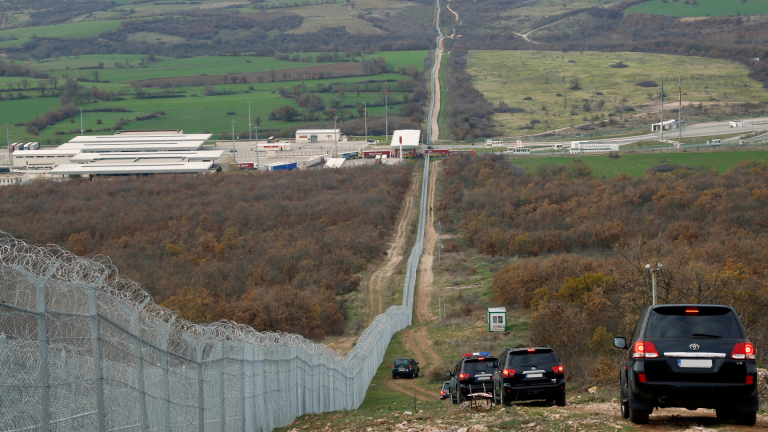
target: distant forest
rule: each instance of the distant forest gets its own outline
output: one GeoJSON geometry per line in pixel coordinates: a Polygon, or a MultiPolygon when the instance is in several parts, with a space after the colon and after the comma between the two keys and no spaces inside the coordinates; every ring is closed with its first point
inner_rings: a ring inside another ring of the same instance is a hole
{"type": "Polygon", "coordinates": [[[260,330],[284,331],[319,340],[327,335],[341,333],[344,320],[341,295],[357,288],[362,280],[358,275],[370,261],[382,255],[405,193],[410,184],[411,168],[406,165],[328,170],[310,170],[287,173],[246,173],[77,180],[66,182],[33,182],[27,185],[0,188],[0,227],[15,236],[37,244],[56,243],[86,257],[102,254],[111,258],[123,275],[137,281],[160,303],[199,323],[229,318],[260,330]]]}
{"type": "MultiPolygon", "coordinates": [[[[436,211],[443,225],[459,230],[465,242],[482,254],[493,256],[519,256],[523,259],[497,273],[492,284],[493,300],[503,305],[531,309],[534,343],[551,344],[564,356],[574,376],[592,383],[590,377],[612,377],[617,356],[611,345],[612,336],[630,335],[640,312],[651,303],[650,274],[643,266],[664,263],[658,274],[659,303],[713,303],[735,306],[753,343],[768,344],[768,274],[764,258],[768,253],[768,165],[763,161],[743,162],[723,175],[707,168],[666,167],[670,173],[650,173],[642,178],[595,179],[586,164],[540,166],[534,177],[502,156],[453,157],[444,161],[443,194],[436,211]]],[[[445,250],[456,250],[458,245],[448,241],[445,250]]],[[[761,361],[768,359],[763,351],[761,361]]]]}

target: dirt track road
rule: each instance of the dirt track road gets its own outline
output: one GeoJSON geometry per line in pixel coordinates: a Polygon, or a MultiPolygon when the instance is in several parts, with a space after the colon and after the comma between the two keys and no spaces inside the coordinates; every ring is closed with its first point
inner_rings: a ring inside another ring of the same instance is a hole
{"type": "MultiPolygon", "coordinates": [[[[429,209],[434,208],[436,183],[438,172],[438,164],[433,164],[430,170],[427,201],[427,212],[425,226],[424,248],[419,267],[418,283],[414,300],[416,320],[421,326],[436,320],[429,308],[433,293],[432,285],[433,281],[433,263],[434,253],[437,241],[437,234],[434,228],[434,221],[433,212],[429,209]]],[[[408,351],[412,353],[415,359],[419,362],[422,376],[430,369],[442,366],[442,360],[433,347],[428,335],[427,328],[422,326],[410,328],[403,333],[403,342],[408,351]]],[[[389,377],[387,381],[387,387],[413,397],[415,391],[419,400],[434,400],[434,397],[424,396],[425,388],[410,380],[393,380],[389,377]]]]}
{"type": "MultiPolygon", "coordinates": [[[[409,190],[406,194],[405,199],[396,224],[395,235],[389,246],[386,257],[371,275],[366,286],[366,294],[368,298],[368,307],[369,313],[368,326],[374,318],[386,309],[383,298],[383,293],[391,279],[407,252],[408,237],[410,233],[410,223],[416,210],[415,202],[422,180],[422,175],[415,175],[409,190]]],[[[356,334],[343,337],[327,344],[331,348],[342,354],[349,352],[360,335],[356,334]]]]}

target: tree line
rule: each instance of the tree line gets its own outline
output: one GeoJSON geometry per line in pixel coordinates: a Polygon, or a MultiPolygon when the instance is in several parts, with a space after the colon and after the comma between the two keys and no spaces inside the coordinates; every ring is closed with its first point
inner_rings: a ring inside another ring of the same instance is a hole
{"type": "Polygon", "coordinates": [[[361,281],[358,275],[370,261],[382,255],[403,198],[409,186],[411,169],[405,165],[277,173],[185,175],[41,182],[1,189],[0,223],[10,234],[37,244],[56,243],[84,256],[108,255],[124,275],[137,281],[160,302],[194,321],[234,320],[261,330],[295,332],[316,340],[341,332],[345,314],[343,294],[357,288],[361,281]]]}
{"type": "Polygon", "coordinates": [[[671,171],[633,179],[625,175],[609,179],[596,179],[587,165],[577,162],[567,166],[542,166],[534,175],[501,156],[467,158],[455,157],[445,160],[442,197],[436,210],[442,223],[460,231],[462,240],[480,253],[491,256],[518,256],[522,259],[498,272],[492,283],[493,302],[532,311],[533,343],[551,345],[562,355],[573,378],[591,382],[612,381],[621,353],[611,347],[612,336],[630,335],[640,313],[651,303],[650,276],[644,264],[664,263],[657,275],[660,303],[711,303],[732,305],[741,316],[751,341],[762,345],[768,342],[768,275],[763,258],[768,251],[768,227],[765,208],[768,203],[768,164],[763,161],[744,161],[723,174],[707,168],[670,167],[671,171]]]}

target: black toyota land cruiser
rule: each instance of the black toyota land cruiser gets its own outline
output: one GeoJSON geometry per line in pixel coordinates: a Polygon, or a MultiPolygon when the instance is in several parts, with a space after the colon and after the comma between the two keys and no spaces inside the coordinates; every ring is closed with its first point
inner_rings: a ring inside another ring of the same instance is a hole
{"type": "Polygon", "coordinates": [[[537,347],[507,348],[499,357],[499,366],[493,375],[493,394],[495,403],[506,405],[514,401],[538,400],[542,399],[548,402],[555,401],[558,406],[565,406],[566,400],[564,369],[560,360],[551,347],[544,346],[537,347]]]}
{"type": "Polygon", "coordinates": [[[487,394],[489,399],[493,388],[492,375],[498,365],[498,358],[491,356],[489,352],[480,352],[463,354],[462,358],[457,364],[453,372],[450,371],[446,372],[446,376],[450,377],[449,392],[452,403],[459,404],[463,402],[469,395],[478,393],[483,394],[487,394]]]}
{"type": "Polygon", "coordinates": [[[623,417],[639,424],[647,423],[653,408],[680,407],[689,409],[714,408],[719,419],[734,419],[738,424],[754,426],[759,405],[754,345],[749,342],[736,312],[731,307],[712,305],[662,305],[649,307],[641,316],[629,343],[622,337],[614,338],[614,346],[628,350],[620,369],[621,409],[623,417]]]}

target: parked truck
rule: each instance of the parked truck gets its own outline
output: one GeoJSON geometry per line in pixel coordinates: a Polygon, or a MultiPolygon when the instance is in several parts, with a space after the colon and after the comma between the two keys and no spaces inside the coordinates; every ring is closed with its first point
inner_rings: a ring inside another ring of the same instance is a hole
{"type": "Polygon", "coordinates": [[[291,162],[287,163],[272,163],[267,165],[267,170],[272,171],[289,170],[293,170],[298,168],[298,164],[295,162],[291,162]]]}
{"type": "Polygon", "coordinates": [[[425,155],[426,154],[432,157],[446,157],[450,155],[450,150],[446,149],[429,149],[425,151],[425,155]]]}
{"type": "Polygon", "coordinates": [[[330,159],[330,155],[326,154],[327,155],[322,155],[310,157],[305,163],[305,167],[310,167],[322,164],[326,162],[329,157],[330,159]]]}
{"type": "Polygon", "coordinates": [[[347,152],[349,153],[344,153],[339,155],[339,158],[348,159],[356,159],[361,157],[361,153],[357,152],[347,152]]]}

